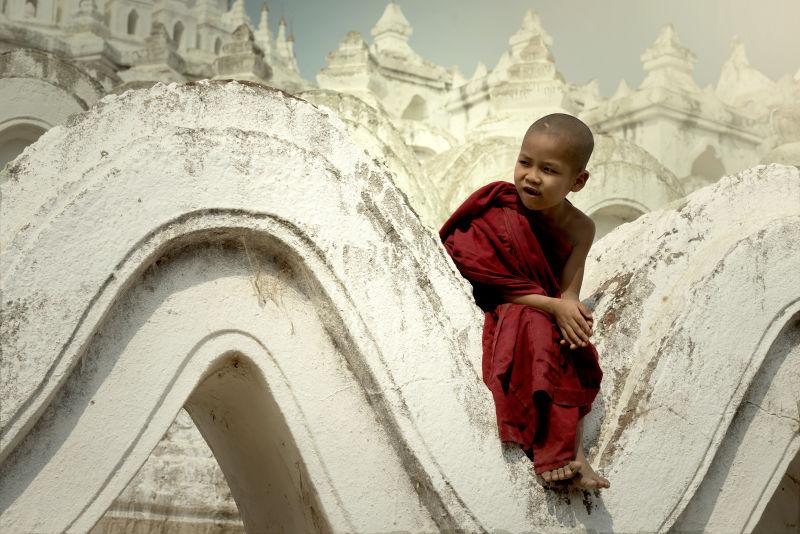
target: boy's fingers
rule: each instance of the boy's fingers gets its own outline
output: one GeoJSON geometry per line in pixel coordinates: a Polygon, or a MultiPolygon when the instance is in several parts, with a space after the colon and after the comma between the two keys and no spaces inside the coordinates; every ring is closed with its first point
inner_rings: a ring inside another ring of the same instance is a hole
{"type": "Polygon", "coordinates": [[[580,345],[580,341],[578,337],[570,326],[565,327],[567,335],[566,337],[570,344],[570,349],[575,348],[580,345]]]}
{"type": "Polygon", "coordinates": [[[568,336],[564,328],[565,327],[559,326],[559,328],[561,332],[562,337],[566,339],[568,338],[568,336]]]}
{"type": "Polygon", "coordinates": [[[573,336],[572,341],[579,344],[582,340],[582,336],[583,334],[581,325],[577,321],[573,321],[569,326],[570,327],[572,336],[573,336]]]}
{"type": "Polygon", "coordinates": [[[580,339],[587,342],[589,341],[589,336],[591,332],[591,326],[581,317],[580,320],[576,320],[577,324],[573,327],[580,339]]]}

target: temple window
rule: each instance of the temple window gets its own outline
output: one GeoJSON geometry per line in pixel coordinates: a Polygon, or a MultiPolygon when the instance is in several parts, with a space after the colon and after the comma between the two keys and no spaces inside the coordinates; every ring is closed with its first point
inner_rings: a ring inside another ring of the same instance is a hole
{"type": "Polygon", "coordinates": [[[128,15],[127,24],[127,35],[136,35],[136,28],[138,20],[138,15],[136,10],[132,10],[128,15]]]}
{"type": "Polygon", "coordinates": [[[173,30],[173,40],[175,44],[176,48],[180,48],[182,36],[184,31],[184,27],[183,22],[179,21],[175,23],[173,30]]]}
{"type": "Polygon", "coordinates": [[[427,108],[425,100],[420,95],[414,95],[407,106],[402,115],[402,119],[417,120],[425,120],[427,117],[427,108]]]}
{"type": "Polygon", "coordinates": [[[24,7],[24,17],[29,18],[35,18],[37,13],[37,0],[27,0],[24,7]]]}
{"type": "Polygon", "coordinates": [[[691,175],[697,176],[701,176],[708,179],[713,182],[725,175],[726,171],[720,159],[717,155],[716,149],[709,144],[703,152],[696,158],[691,169],[691,175]]]}

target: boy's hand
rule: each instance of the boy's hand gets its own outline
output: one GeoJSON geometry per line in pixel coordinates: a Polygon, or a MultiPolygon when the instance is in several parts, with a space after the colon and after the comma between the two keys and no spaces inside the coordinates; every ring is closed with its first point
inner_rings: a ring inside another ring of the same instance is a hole
{"type": "Polygon", "coordinates": [[[593,318],[590,309],[581,302],[577,300],[561,298],[557,300],[553,306],[553,315],[564,339],[561,340],[561,344],[570,343],[570,349],[587,346],[590,341],[589,337],[593,334],[592,330],[593,318]]]}

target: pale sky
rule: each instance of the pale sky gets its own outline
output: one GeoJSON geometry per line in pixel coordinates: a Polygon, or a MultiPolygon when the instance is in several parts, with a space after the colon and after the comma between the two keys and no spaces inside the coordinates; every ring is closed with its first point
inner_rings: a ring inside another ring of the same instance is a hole
{"type": "MultiPolygon", "coordinates": [[[[700,87],[717,82],[722,64],[729,55],[731,38],[738,35],[745,44],[750,63],[772,79],[797,72],[800,66],[800,0],[398,0],[399,5],[413,28],[410,44],[421,56],[445,67],[458,66],[465,77],[471,77],[479,60],[491,69],[508,46],[508,39],[520,26],[525,11],[531,8],[539,14],[543,25],[553,38],[552,51],[559,69],[570,83],[584,83],[594,78],[598,79],[602,95],[610,96],[622,77],[634,88],[644,79],[639,56],[656,38],[660,26],[672,22],[682,42],[696,53],[695,79],[700,87]]],[[[269,0],[270,24],[274,33],[281,15],[285,17],[295,38],[295,49],[302,76],[316,84],[316,74],[325,64],[325,56],[336,48],[349,30],[358,31],[371,43],[370,30],[382,14],[387,0],[269,0]]],[[[258,24],[261,0],[246,0],[248,12],[254,23],[258,24]]]]}

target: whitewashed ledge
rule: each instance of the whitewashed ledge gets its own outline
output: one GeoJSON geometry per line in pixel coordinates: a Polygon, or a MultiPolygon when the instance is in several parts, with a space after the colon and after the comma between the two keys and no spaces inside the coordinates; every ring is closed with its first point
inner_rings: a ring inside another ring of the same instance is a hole
{"type": "Polygon", "coordinates": [[[586,435],[594,461],[612,479],[612,488],[598,495],[545,492],[533,479],[527,458],[498,444],[492,401],[479,376],[482,316],[435,234],[421,223],[386,170],[352,142],[342,121],[302,100],[256,84],[203,82],[163,85],[110,97],[48,132],[3,171],[0,241],[3,323],[0,371],[0,530],[6,532],[87,532],[126,486],[184,405],[215,453],[248,531],[419,532],[528,532],[709,530],[752,530],[797,452],[798,312],[800,257],[800,179],[796,167],[765,165],[723,179],[670,207],[623,225],[597,243],[588,263],[583,293],[595,308],[596,340],[607,375],[586,435]]]}

